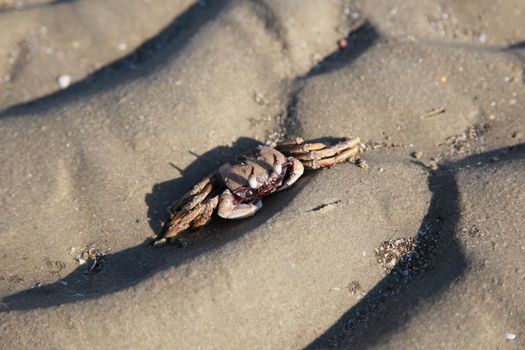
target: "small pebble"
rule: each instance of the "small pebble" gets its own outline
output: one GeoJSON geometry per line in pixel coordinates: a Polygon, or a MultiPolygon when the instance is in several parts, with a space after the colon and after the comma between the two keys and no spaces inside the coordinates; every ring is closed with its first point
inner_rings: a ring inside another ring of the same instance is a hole
{"type": "Polygon", "coordinates": [[[340,49],[343,49],[347,47],[348,43],[346,38],[342,38],[338,40],[338,45],[340,49]]]}
{"type": "Polygon", "coordinates": [[[487,41],[487,37],[486,33],[481,33],[479,37],[479,41],[482,43],[485,43],[487,41]]]}
{"type": "Polygon", "coordinates": [[[61,89],[65,89],[66,88],[70,85],[71,81],[71,76],[69,75],[60,75],[57,80],[58,83],[61,89]]]}
{"type": "Polygon", "coordinates": [[[362,289],[359,282],[357,281],[353,281],[349,283],[348,287],[347,287],[350,293],[353,294],[361,293],[362,289]]]}
{"type": "Polygon", "coordinates": [[[379,173],[381,173],[385,172],[385,169],[381,167],[381,168],[378,169],[379,173]]]}
{"type": "Polygon", "coordinates": [[[123,51],[125,51],[127,48],[127,44],[125,43],[120,43],[118,46],[118,50],[123,51]]]}
{"type": "Polygon", "coordinates": [[[363,169],[367,169],[369,168],[368,165],[364,159],[360,158],[356,159],[355,163],[358,167],[363,169]]]}
{"type": "Polygon", "coordinates": [[[418,160],[422,158],[423,152],[421,151],[415,151],[411,153],[411,155],[414,159],[418,159],[418,160]]]}

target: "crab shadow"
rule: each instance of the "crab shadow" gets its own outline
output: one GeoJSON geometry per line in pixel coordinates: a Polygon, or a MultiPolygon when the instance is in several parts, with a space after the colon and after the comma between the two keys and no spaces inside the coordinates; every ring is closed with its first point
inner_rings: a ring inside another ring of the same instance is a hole
{"type": "Polygon", "coordinates": [[[239,154],[256,147],[261,143],[251,138],[239,138],[231,147],[219,146],[201,155],[190,153],[197,157],[190,165],[183,170],[173,163],[170,164],[181,173],[181,177],[153,185],[152,192],[146,195],[145,201],[148,207],[148,221],[151,228],[155,234],[159,234],[163,223],[168,219],[167,208],[178,199],[184,195],[197,182],[217,169],[223,164],[233,159],[239,154]]]}
{"type": "Polygon", "coordinates": [[[443,292],[453,281],[462,276],[467,266],[465,255],[455,235],[459,229],[458,224],[460,220],[459,192],[456,177],[457,172],[463,168],[479,168],[492,161],[496,157],[500,163],[511,162],[516,160],[525,159],[525,143],[515,146],[509,147],[470,156],[460,160],[446,164],[430,174],[428,182],[432,195],[430,205],[417,233],[415,255],[409,260],[402,260],[356,304],[343,314],[337,322],[306,347],[306,349],[351,348],[363,349],[376,346],[382,343],[397,330],[402,328],[418,306],[443,292]]]}
{"type": "MultiPolygon", "coordinates": [[[[262,143],[253,139],[241,137],[230,147],[219,146],[201,155],[192,154],[198,158],[182,171],[176,164],[170,164],[181,173],[181,177],[154,185],[151,193],[147,194],[145,200],[148,207],[148,221],[151,228],[155,234],[159,234],[163,223],[169,218],[166,209],[173,203],[191,189],[196,182],[215,171],[223,164],[233,159],[240,154],[256,147],[262,143]]],[[[333,144],[342,140],[342,138],[328,137],[322,137],[308,140],[310,142],[320,142],[329,144],[333,144]]],[[[233,220],[224,220],[217,217],[215,220],[218,224],[225,223],[229,225],[233,220]]],[[[308,181],[305,179],[310,178],[307,170],[307,177],[303,176],[300,180],[308,181]]],[[[273,197],[263,199],[265,202],[273,197]]],[[[195,235],[190,233],[190,237],[195,235]]]]}
{"type": "MultiPolygon", "coordinates": [[[[68,275],[53,283],[32,288],[4,297],[0,304],[0,312],[46,308],[93,299],[129,288],[165,269],[173,268],[216,250],[253,230],[281,211],[303,188],[317,174],[311,173],[304,176],[291,188],[263,199],[263,206],[254,217],[240,220],[225,220],[215,216],[212,222],[199,231],[189,232],[186,237],[187,246],[182,249],[174,244],[156,248],[149,246],[144,242],[136,246],[104,256],[102,270],[97,273],[88,273],[86,266],[80,266],[68,275]]],[[[145,198],[148,208],[148,215],[152,231],[157,233],[163,220],[167,219],[166,207],[188,190],[204,176],[216,169],[218,161],[222,163],[232,159],[236,155],[252,148],[260,143],[250,138],[239,138],[232,147],[217,147],[196,158],[189,166],[182,171],[182,176],[176,179],[156,184],[145,198]]]]}

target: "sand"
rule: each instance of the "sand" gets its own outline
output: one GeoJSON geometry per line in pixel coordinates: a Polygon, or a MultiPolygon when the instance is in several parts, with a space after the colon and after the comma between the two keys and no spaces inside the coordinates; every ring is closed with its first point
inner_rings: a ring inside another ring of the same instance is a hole
{"type": "Polygon", "coordinates": [[[0,189],[0,336],[8,348],[245,348],[264,349],[389,348],[523,348],[525,343],[524,246],[524,59],[522,15],[525,9],[519,0],[504,1],[497,6],[487,1],[322,1],[136,1],[132,2],[76,1],[23,1],[18,9],[0,0],[1,51],[0,76],[10,75],[0,86],[1,184],[0,189]],[[264,199],[264,208],[253,218],[238,221],[216,220],[202,230],[185,236],[186,246],[148,247],[144,241],[159,230],[167,206],[220,164],[258,143],[297,134],[306,138],[360,136],[369,146],[362,156],[368,169],[349,163],[306,174],[293,188],[264,199]],[[9,63],[20,42],[32,53],[9,63]],[[79,264],[88,249],[99,254],[96,263],[79,264]],[[62,90],[57,79],[64,74],[72,77],[68,87],[62,90]],[[54,47],[62,56],[46,54],[46,47],[54,47]],[[346,37],[347,45],[341,50],[337,40],[346,37]]]}
{"type": "Polygon", "coordinates": [[[142,59],[134,54],[134,50],[154,36],[162,36],[161,32],[174,18],[181,14],[193,3],[189,0],[181,1],[155,0],[151,5],[148,1],[136,0],[119,0],[115,1],[95,0],[77,0],[73,1],[53,0],[1,0],[0,5],[0,81],[0,109],[26,102],[52,93],[87,78],[95,72],[121,58],[121,64],[132,66],[142,59]],[[147,19],[142,21],[131,19],[140,17],[147,19]]]}

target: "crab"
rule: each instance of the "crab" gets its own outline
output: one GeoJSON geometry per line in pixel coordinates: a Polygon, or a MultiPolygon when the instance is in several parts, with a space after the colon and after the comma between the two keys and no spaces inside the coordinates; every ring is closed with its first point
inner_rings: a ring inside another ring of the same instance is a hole
{"type": "Polygon", "coordinates": [[[261,145],[254,149],[221,166],[218,170],[203,179],[180,199],[167,209],[171,219],[164,224],[160,234],[153,238],[152,244],[159,245],[170,241],[188,229],[196,230],[201,228],[211,220],[215,211],[224,219],[240,219],[252,216],[262,207],[261,199],[274,192],[283,190],[290,187],[303,175],[304,169],[315,169],[331,167],[338,163],[354,159],[358,154],[362,145],[359,138],[343,139],[336,143],[331,145],[319,142],[313,143],[306,143],[300,136],[277,144],[261,145]]]}

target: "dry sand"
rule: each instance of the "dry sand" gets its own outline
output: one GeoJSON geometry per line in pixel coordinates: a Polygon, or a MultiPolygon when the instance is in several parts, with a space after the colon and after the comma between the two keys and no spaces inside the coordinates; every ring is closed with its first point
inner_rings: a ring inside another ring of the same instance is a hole
{"type": "Polygon", "coordinates": [[[239,348],[311,348],[519,349],[525,347],[525,256],[524,233],[525,111],[525,27],[522,22],[525,6],[520,0],[503,1],[496,6],[488,1],[261,1],[152,1],[75,1],[18,1],[0,1],[0,55],[6,59],[0,63],[0,136],[0,179],[0,337],[5,348],[239,348]],[[309,138],[329,136],[361,136],[369,146],[363,156],[369,169],[347,164],[305,175],[292,189],[267,198],[261,211],[254,218],[238,221],[216,220],[204,229],[187,236],[185,249],[171,246],[156,249],[144,245],[145,239],[158,231],[168,205],[206,174],[237,153],[267,140],[297,134],[309,138]],[[90,274],[90,263],[80,265],[76,257],[89,248],[104,255],[90,274]],[[11,54],[21,42],[32,50],[13,65],[11,54]],[[62,74],[71,75],[73,86],[61,92],[56,79],[62,74]],[[56,47],[62,58],[46,56],[45,47],[56,47]],[[338,40],[346,36],[347,48],[338,49],[338,40]]]}
{"type": "MultiPolygon", "coordinates": [[[[140,62],[142,57],[132,54],[135,49],[157,34],[156,44],[164,43],[160,33],[176,16],[181,14],[192,4],[191,0],[172,1],[168,0],[156,0],[152,2],[141,0],[76,0],[72,1],[56,0],[0,0],[0,108],[3,109],[9,106],[33,100],[39,97],[50,94],[86,78],[90,74],[121,58],[126,57],[121,63],[132,67],[140,62]]],[[[172,34],[178,28],[172,28],[171,32],[163,35],[172,34]]]]}

